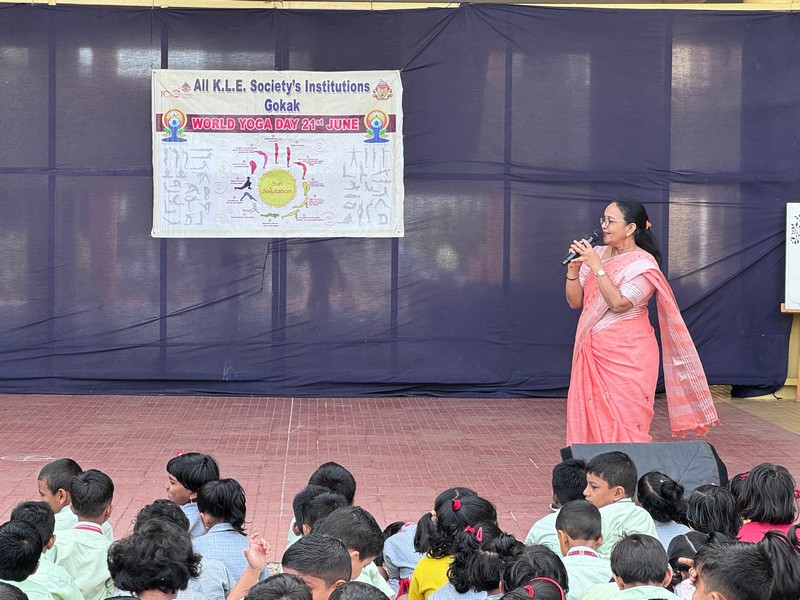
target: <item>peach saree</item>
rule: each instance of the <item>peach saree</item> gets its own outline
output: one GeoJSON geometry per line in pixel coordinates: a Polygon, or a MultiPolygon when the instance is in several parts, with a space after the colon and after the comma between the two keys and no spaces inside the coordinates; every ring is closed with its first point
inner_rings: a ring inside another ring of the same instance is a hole
{"type": "Polygon", "coordinates": [[[567,444],[582,443],[648,442],[653,440],[649,434],[659,362],[659,348],[647,313],[647,302],[655,291],[662,342],[662,352],[669,417],[673,435],[683,435],[689,429],[703,435],[718,419],[702,366],[671,289],[653,257],[645,251],[636,251],[605,260],[603,264],[607,275],[633,303],[635,307],[624,313],[616,314],[609,311],[591,271],[584,265],[581,272],[581,282],[584,287],[583,308],[577,328],[567,406],[567,444]]]}

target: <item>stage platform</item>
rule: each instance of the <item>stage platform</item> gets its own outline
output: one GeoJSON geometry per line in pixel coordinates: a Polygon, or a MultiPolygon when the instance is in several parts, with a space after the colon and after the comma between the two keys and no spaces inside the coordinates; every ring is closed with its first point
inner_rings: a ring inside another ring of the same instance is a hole
{"type": "MultiPolygon", "coordinates": [[[[370,511],[382,526],[396,520],[415,520],[430,509],[437,492],[455,485],[470,486],[497,504],[501,528],[523,538],[532,523],[548,511],[551,468],[559,461],[565,435],[565,399],[354,398],[179,397],[86,395],[0,395],[3,419],[0,425],[0,517],[4,522],[14,505],[21,500],[38,499],[35,476],[43,465],[54,458],[73,457],[84,468],[99,468],[114,479],[116,490],[112,523],[118,538],[132,530],[131,520],[141,506],[165,495],[166,462],[179,452],[201,451],[213,454],[220,463],[223,476],[238,479],[247,492],[249,531],[263,533],[272,546],[273,559],[279,560],[285,545],[292,498],[319,464],[332,459],[348,467],[358,480],[356,503],[370,511]]],[[[800,479],[800,404],[793,399],[749,400],[731,399],[728,387],[713,387],[722,425],[712,429],[706,439],[714,445],[732,475],[763,461],[781,463],[800,479]]],[[[664,398],[658,398],[652,432],[655,441],[671,440],[664,398]]]]}

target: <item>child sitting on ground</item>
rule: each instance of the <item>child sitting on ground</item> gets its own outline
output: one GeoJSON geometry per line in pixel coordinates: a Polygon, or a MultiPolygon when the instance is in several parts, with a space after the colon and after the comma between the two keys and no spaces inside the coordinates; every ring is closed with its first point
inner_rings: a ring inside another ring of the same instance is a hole
{"type": "Polygon", "coordinates": [[[105,474],[100,471],[90,469],[83,472],[73,478],[70,486],[72,506],[79,521],[72,529],[60,532],[51,551],[53,561],[66,569],[80,588],[85,600],[102,600],[114,594],[115,587],[107,566],[107,552],[111,542],[103,533],[101,526],[107,521],[112,511],[114,487],[112,480],[105,474]]]}
{"type": "Polygon", "coordinates": [[[311,591],[313,600],[327,600],[335,589],[350,580],[352,568],[352,560],[347,548],[343,542],[335,538],[318,534],[311,534],[300,539],[284,552],[281,563],[283,572],[299,576],[307,584],[311,591]]]}
{"type": "Polygon", "coordinates": [[[456,488],[444,492],[437,497],[433,510],[426,514],[419,520],[415,537],[415,546],[417,551],[426,554],[419,562],[412,575],[408,596],[409,600],[426,600],[434,592],[448,582],[447,572],[452,562],[459,534],[468,526],[481,522],[497,523],[496,509],[492,503],[485,499],[475,495],[461,496],[456,488]]]}
{"type": "Polygon", "coordinates": [[[521,553],[507,561],[504,566],[501,575],[500,587],[504,592],[516,590],[536,578],[546,578],[554,581],[567,593],[569,586],[569,582],[567,572],[563,562],[557,554],[544,545],[525,546],[521,553]]]}
{"type": "Polygon", "coordinates": [[[411,576],[418,562],[424,555],[414,549],[414,539],[416,532],[416,522],[401,522],[392,523],[384,529],[384,535],[383,568],[389,584],[397,597],[408,593],[411,576]]]}
{"type": "Polygon", "coordinates": [[[382,553],[384,541],[382,531],[372,515],[362,508],[355,506],[348,506],[336,509],[320,521],[314,525],[314,532],[339,539],[347,546],[352,561],[351,574],[351,581],[360,581],[374,586],[381,590],[386,597],[393,598],[394,594],[387,582],[383,579],[373,561],[375,557],[382,553]]]}
{"type": "MultiPolygon", "coordinates": [[[[248,566],[244,552],[249,546],[249,540],[244,531],[246,512],[246,499],[244,491],[238,481],[228,478],[209,482],[202,486],[197,496],[197,506],[207,534],[193,539],[194,549],[204,557],[219,560],[224,564],[233,580],[238,580],[248,566]]],[[[260,579],[265,578],[268,574],[266,567],[260,579]]]]}
{"type": "MultiPolygon", "coordinates": [[[[310,477],[308,481],[308,486],[318,486],[345,497],[348,505],[353,505],[356,489],[356,481],[352,474],[343,466],[333,461],[329,461],[319,466],[310,477]]],[[[287,548],[297,541],[303,534],[302,524],[298,525],[295,516],[293,516],[287,537],[287,548]]]]}
{"type": "Polygon", "coordinates": [[[785,467],[769,463],[762,463],[750,470],[749,474],[742,483],[738,503],[741,515],[745,522],[737,534],[741,541],[759,542],[767,531],[774,530],[786,533],[797,517],[797,502],[798,494],[795,480],[785,467]]]}
{"type": "MultiPolygon", "coordinates": [[[[205,600],[225,600],[235,584],[225,566],[221,561],[207,557],[202,557],[200,564],[201,572],[199,576],[189,580],[187,590],[196,592],[202,595],[205,600]]],[[[175,525],[184,533],[189,534],[189,520],[182,508],[172,501],[167,499],[157,499],[152,503],[141,508],[136,516],[133,531],[135,533],[140,533],[147,523],[154,520],[166,521],[175,525]]],[[[190,595],[182,591],[178,593],[178,600],[190,595]]]]}
{"type": "Polygon", "coordinates": [[[574,500],[563,505],[559,511],[555,526],[557,530],[563,562],[568,574],[569,587],[568,600],[577,600],[585,589],[595,584],[609,582],[612,575],[610,561],[599,556],[595,550],[603,543],[600,510],[586,500],[574,500]]]}
{"type": "Polygon", "coordinates": [[[725,488],[711,484],[705,484],[699,486],[692,491],[687,500],[686,515],[686,523],[694,530],[709,534],[713,532],[724,534],[731,537],[736,537],[742,525],[742,520],[740,516],[737,501],[733,493],[725,488]]]}
{"type": "Polygon", "coordinates": [[[587,487],[584,492],[585,498],[599,509],[602,519],[603,543],[596,549],[599,555],[608,558],[615,544],[627,534],[640,533],[657,537],[654,521],[644,509],[634,504],[632,496],[636,493],[637,479],[636,466],[627,454],[617,451],[599,454],[589,461],[586,468],[587,487]]]}
{"type": "Polygon", "coordinates": [[[658,537],[666,549],[673,537],[688,532],[690,528],[682,523],[685,519],[686,503],[683,498],[684,489],[682,485],[663,473],[654,470],[647,473],[639,479],[637,487],[637,498],[640,505],[650,514],[654,521],[658,537]]]}
{"type": "Polygon", "coordinates": [[[376,588],[363,582],[354,581],[350,581],[336,588],[331,594],[329,600],[382,600],[383,594],[376,588]]]}
{"type": "Polygon", "coordinates": [[[581,600],[676,600],[679,598],[665,588],[672,581],[672,571],[668,564],[666,553],[660,541],[656,537],[640,534],[632,534],[621,539],[615,546],[611,554],[611,567],[614,583],[593,585],[581,595],[581,600]]]}
{"type": "Polygon", "coordinates": [[[29,523],[19,520],[12,520],[0,526],[0,583],[8,584],[17,588],[26,594],[28,600],[52,600],[50,593],[38,583],[30,581],[30,576],[35,572],[40,561],[43,541],[37,529],[29,523]]]}
{"type": "MultiPolygon", "coordinates": [[[[47,502],[51,507],[55,515],[55,532],[71,529],[78,523],[78,518],[71,509],[71,496],[70,487],[73,478],[83,472],[81,468],[76,461],[70,458],[61,458],[46,464],[40,471],[37,478],[38,491],[42,501],[47,502]]],[[[111,524],[107,521],[101,525],[102,533],[111,541],[115,540],[111,524]]]]}
{"type": "Polygon", "coordinates": [[[526,545],[543,544],[555,552],[559,553],[559,541],[556,533],[555,522],[559,508],[568,502],[575,500],[584,499],[584,491],[587,485],[586,476],[586,462],[580,459],[571,458],[559,463],[553,468],[551,480],[553,501],[556,511],[546,515],[533,524],[525,540],[526,545]]]}
{"type": "Polygon", "coordinates": [[[82,594],[71,575],[62,567],[56,564],[44,555],[52,548],[55,542],[54,530],[55,524],[55,518],[51,507],[45,502],[37,502],[29,501],[18,504],[12,511],[10,520],[18,520],[27,522],[35,527],[43,540],[42,558],[36,571],[28,579],[43,586],[52,595],[55,600],[83,600],[82,594]]]}
{"type": "Polygon", "coordinates": [[[547,577],[539,577],[531,580],[524,585],[503,595],[500,600],[565,600],[565,593],[559,583],[547,577]]]}
{"type": "Polygon", "coordinates": [[[189,452],[179,454],[168,461],[166,468],[168,475],[168,480],[166,486],[167,497],[181,507],[189,520],[190,525],[189,530],[191,537],[195,538],[207,533],[200,516],[196,501],[197,496],[202,486],[211,481],[219,480],[220,476],[219,466],[214,458],[209,455],[196,452],[189,452]]]}
{"type": "Polygon", "coordinates": [[[245,596],[245,600],[312,600],[311,590],[302,579],[297,576],[286,573],[277,573],[258,583],[251,587],[245,596]]]}

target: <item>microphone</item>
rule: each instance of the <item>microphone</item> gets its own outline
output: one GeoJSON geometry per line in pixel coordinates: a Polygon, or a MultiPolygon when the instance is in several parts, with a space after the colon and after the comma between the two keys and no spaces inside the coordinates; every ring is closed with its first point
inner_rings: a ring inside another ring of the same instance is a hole
{"type": "MultiPolygon", "coordinates": [[[[601,239],[603,235],[601,229],[596,229],[585,237],[586,241],[593,245],[597,243],[601,239]]],[[[579,256],[577,252],[570,252],[562,261],[561,265],[566,265],[579,256]]]]}

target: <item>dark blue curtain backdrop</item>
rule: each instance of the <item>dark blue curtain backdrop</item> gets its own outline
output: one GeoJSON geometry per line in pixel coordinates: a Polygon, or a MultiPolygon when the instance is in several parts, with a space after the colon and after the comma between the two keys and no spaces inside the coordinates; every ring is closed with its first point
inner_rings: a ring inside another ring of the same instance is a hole
{"type": "Polygon", "coordinates": [[[0,392],[108,392],[350,396],[377,394],[532,396],[565,393],[578,314],[565,305],[563,257],[569,241],[593,229],[610,197],[624,194],[644,201],[665,255],[665,268],[712,383],[775,387],[785,381],[790,318],[779,312],[783,298],[785,202],[800,200],[800,13],[569,9],[476,5],[416,11],[364,12],[248,10],[175,10],[6,5],[0,11],[0,392]],[[339,70],[402,69],[405,93],[406,235],[403,239],[151,240],[152,206],[150,69],[339,70]]]}

